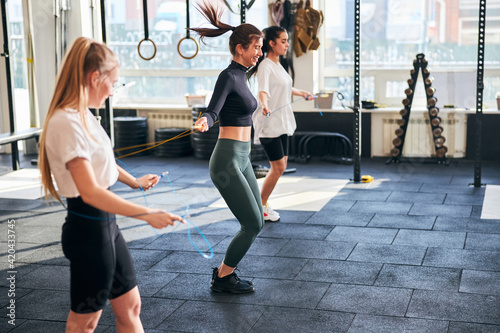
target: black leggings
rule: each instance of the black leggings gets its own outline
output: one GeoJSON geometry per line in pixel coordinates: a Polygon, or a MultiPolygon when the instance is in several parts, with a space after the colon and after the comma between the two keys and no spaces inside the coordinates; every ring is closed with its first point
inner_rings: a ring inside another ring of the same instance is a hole
{"type": "Polygon", "coordinates": [[[250,146],[250,142],[245,142],[228,139],[218,139],[210,160],[210,175],[212,180],[227,204],[231,211],[239,221],[241,228],[228,246],[224,260],[224,264],[230,267],[236,267],[248,250],[264,225],[264,220],[262,203],[259,189],[253,169],[249,159],[250,146]]]}
{"type": "Polygon", "coordinates": [[[115,215],[100,210],[86,204],[80,197],[68,199],[68,214],[62,229],[62,246],[64,254],[70,261],[71,285],[70,289],[71,301],[71,310],[77,313],[91,313],[101,310],[108,299],[113,299],[126,293],[137,285],[132,260],[125,241],[116,223],[115,215]]]}

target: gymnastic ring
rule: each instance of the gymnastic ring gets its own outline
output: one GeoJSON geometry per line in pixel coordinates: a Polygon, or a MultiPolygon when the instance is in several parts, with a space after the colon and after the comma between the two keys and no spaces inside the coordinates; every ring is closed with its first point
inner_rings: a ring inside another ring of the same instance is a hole
{"type": "Polygon", "coordinates": [[[148,61],[154,58],[156,54],[157,50],[156,43],[155,45],[154,41],[148,38],[143,38],[139,43],[137,47],[138,53],[141,58],[148,61]],[[144,57],[141,53],[140,48],[141,44],[145,41],[149,41],[153,44],[154,50],[154,52],[152,56],[148,58],[144,57]]]}
{"type": "Polygon", "coordinates": [[[185,36],[187,37],[184,37],[179,41],[177,46],[177,50],[180,56],[185,59],[192,59],[197,55],[199,51],[199,47],[198,44],[195,39],[189,36],[185,36]],[[180,50],[180,46],[183,41],[188,39],[193,40],[196,46],[196,50],[195,54],[189,57],[183,55],[180,50]]]}

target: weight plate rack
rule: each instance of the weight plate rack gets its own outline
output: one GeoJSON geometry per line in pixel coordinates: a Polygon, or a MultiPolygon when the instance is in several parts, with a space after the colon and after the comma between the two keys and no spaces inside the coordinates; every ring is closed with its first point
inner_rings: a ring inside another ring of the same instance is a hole
{"type": "Polygon", "coordinates": [[[436,90],[432,85],[433,79],[428,68],[428,63],[423,53],[419,53],[413,63],[413,68],[410,72],[410,79],[408,79],[408,87],[405,91],[406,98],[402,100],[403,108],[400,112],[401,118],[397,120],[399,127],[395,132],[396,137],[392,142],[394,147],[391,150],[391,158],[389,162],[400,163],[408,125],[411,112],[411,107],[414,95],[416,84],[420,70],[422,70],[422,75],[424,82],[427,104],[428,113],[431,127],[437,162],[439,164],[446,163],[446,154],[448,150],[444,144],[446,140],[443,134],[443,129],[441,126],[441,119],[439,116],[439,109],[436,105],[437,99],[434,95],[436,90]]]}

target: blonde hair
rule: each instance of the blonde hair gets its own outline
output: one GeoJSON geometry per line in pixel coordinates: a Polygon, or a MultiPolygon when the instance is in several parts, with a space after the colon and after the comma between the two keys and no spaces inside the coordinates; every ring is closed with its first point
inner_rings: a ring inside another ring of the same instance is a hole
{"type": "Polygon", "coordinates": [[[46,200],[51,196],[61,202],[61,200],[53,184],[50,166],[47,157],[45,135],[48,123],[57,110],[75,109],[79,112],[83,126],[90,136],[85,119],[85,115],[88,107],[88,75],[96,71],[100,72],[101,78],[106,76],[113,70],[118,67],[118,60],[112,51],[105,45],[84,37],[79,37],[74,42],[65,57],[56,81],[55,88],[43,126],[43,131],[40,137],[40,144],[38,164],[41,174],[41,178],[46,200]]]}

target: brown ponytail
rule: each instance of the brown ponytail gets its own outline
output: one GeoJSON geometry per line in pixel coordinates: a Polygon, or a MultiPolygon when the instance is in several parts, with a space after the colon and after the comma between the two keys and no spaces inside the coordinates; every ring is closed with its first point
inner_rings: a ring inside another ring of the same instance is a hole
{"type": "Polygon", "coordinates": [[[255,39],[262,38],[262,33],[258,28],[250,24],[245,23],[235,27],[225,23],[221,22],[221,18],[224,12],[223,8],[204,0],[198,4],[197,10],[216,28],[190,28],[190,30],[195,31],[200,37],[200,41],[204,43],[204,37],[217,37],[229,31],[233,31],[229,39],[229,49],[233,57],[236,53],[236,46],[240,44],[245,50],[249,47],[255,39]]]}

